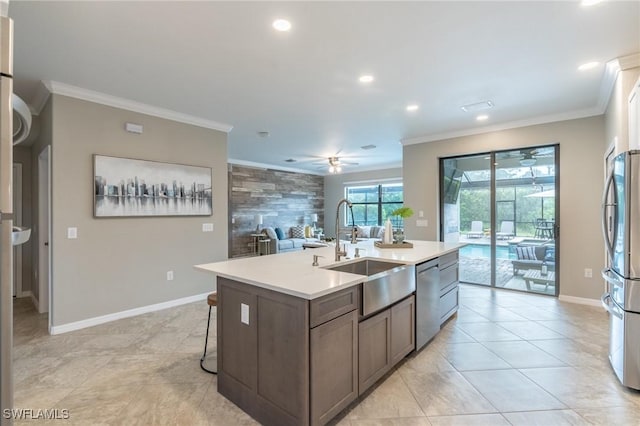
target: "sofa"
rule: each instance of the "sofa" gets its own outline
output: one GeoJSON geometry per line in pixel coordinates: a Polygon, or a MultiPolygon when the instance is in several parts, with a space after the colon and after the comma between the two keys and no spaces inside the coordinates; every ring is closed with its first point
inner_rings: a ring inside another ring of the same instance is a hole
{"type": "Polygon", "coordinates": [[[384,226],[363,226],[357,225],[357,240],[362,241],[371,239],[378,240],[383,238],[384,232],[384,226]]]}
{"type": "Polygon", "coordinates": [[[536,245],[526,244],[518,244],[515,248],[517,259],[512,261],[513,267],[513,274],[516,275],[523,270],[534,269],[540,270],[543,263],[546,263],[548,270],[552,271],[555,270],[555,244],[551,242],[536,245]]]}
{"type": "Polygon", "coordinates": [[[320,243],[319,239],[312,237],[311,226],[295,226],[290,228],[285,232],[279,227],[266,227],[262,229],[261,233],[265,235],[270,241],[269,245],[270,249],[270,254],[274,254],[284,252],[302,250],[305,243],[320,243]]]}

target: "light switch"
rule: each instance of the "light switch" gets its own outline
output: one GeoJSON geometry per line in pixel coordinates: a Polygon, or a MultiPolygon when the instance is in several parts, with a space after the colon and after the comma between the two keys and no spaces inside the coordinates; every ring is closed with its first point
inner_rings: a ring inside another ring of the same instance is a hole
{"type": "Polygon", "coordinates": [[[70,239],[77,239],[77,228],[75,227],[69,227],[67,230],[67,238],[70,239]]]}
{"type": "Polygon", "coordinates": [[[212,232],[213,230],[213,223],[203,223],[202,226],[202,232],[212,232]]]}
{"type": "Polygon", "coordinates": [[[241,303],[241,322],[245,324],[249,325],[249,306],[243,303],[241,303]]]}
{"type": "Polygon", "coordinates": [[[419,227],[428,227],[428,220],[426,219],[419,219],[417,220],[416,221],[416,226],[419,227]]]}
{"type": "Polygon", "coordinates": [[[424,217],[424,212],[425,211],[421,210],[419,212],[419,217],[422,218],[424,217]]]}

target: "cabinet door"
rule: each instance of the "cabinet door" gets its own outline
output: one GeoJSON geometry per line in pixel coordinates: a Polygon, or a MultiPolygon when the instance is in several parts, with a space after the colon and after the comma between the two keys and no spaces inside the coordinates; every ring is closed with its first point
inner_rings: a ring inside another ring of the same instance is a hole
{"type": "Polygon", "coordinates": [[[358,397],[358,311],[350,312],[310,330],[311,392],[311,425],[317,425],[326,423],[358,397]]]}
{"type": "Polygon", "coordinates": [[[387,309],[359,324],[359,394],[361,395],[390,369],[391,365],[391,353],[390,349],[391,345],[391,319],[390,310],[387,309]]]}
{"type": "Polygon", "coordinates": [[[408,354],[415,349],[415,297],[412,296],[391,307],[391,366],[395,365],[408,354]]]}

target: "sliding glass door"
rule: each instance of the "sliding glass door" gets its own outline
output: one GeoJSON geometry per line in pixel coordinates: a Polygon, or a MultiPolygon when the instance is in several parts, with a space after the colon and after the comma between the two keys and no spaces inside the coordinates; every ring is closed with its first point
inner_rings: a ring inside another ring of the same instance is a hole
{"type": "Polygon", "coordinates": [[[454,241],[468,243],[460,252],[460,280],[464,282],[545,294],[558,295],[557,270],[557,216],[558,198],[555,190],[558,183],[558,147],[555,145],[440,159],[441,237],[442,241],[454,241]]]}

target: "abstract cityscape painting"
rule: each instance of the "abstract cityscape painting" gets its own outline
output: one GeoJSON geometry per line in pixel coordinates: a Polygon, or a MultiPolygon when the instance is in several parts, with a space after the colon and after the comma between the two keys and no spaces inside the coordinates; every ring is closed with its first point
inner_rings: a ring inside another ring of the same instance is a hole
{"type": "Polygon", "coordinates": [[[212,215],[212,172],[211,168],[98,155],[94,155],[94,217],[166,216],[205,216],[212,215]]]}

